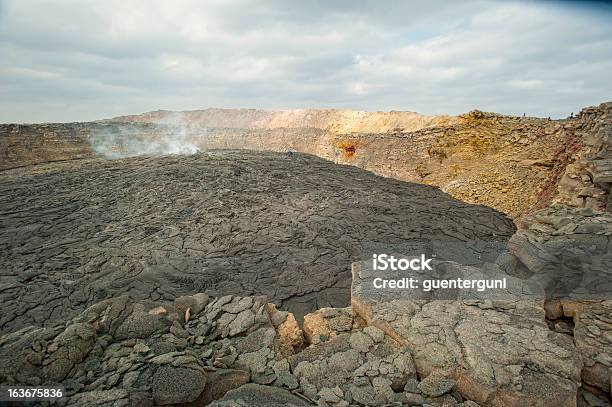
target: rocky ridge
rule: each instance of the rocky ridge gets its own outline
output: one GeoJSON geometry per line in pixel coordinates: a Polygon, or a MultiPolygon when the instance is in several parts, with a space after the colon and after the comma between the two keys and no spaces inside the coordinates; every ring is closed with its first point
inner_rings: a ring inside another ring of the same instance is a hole
{"type": "Polygon", "coordinates": [[[223,135],[220,139],[214,136],[207,141],[210,148],[217,148],[219,142],[226,148],[243,148],[285,151],[292,149],[318,155],[335,162],[355,165],[386,177],[438,186],[452,195],[467,202],[485,204],[515,217],[543,208],[553,202],[562,201],[573,206],[585,206],[602,210],[608,205],[611,164],[609,160],[609,136],[612,123],[612,103],[604,103],[598,106],[586,108],[575,117],[561,120],[505,116],[476,110],[460,116],[424,116],[409,112],[361,112],[342,110],[309,110],[277,111],[214,109],[186,112],[154,112],[111,119],[114,123],[181,124],[191,126],[213,128],[223,127],[251,129],[223,135]],[[291,135],[274,136],[280,129],[312,128],[324,130],[307,143],[291,135]],[[267,136],[256,136],[252,129],[268,129],[267,136]],[[561,183],[560,196],[556,197],[557,185],[561,183]]]}
{"type": "Polygon", "coordinates": [[[342,109],[300,109],[278,110],[240,109],[219,109],[211,108],[203,110],[183,111],[157,111],[136,115],[122,116],[111,119],[112,122],[129,123],[170,124],[184,124],[196,127],[217,128],[272,129],[316,128],[338,134],[359,133],[384,133],[401,129],[405,131],[416,131],[424,128],[444,126],[457,122],[459,118],[452,116],[427,116],[412,112],[399,111],[381,112],[371,112],[342,109]]]}
{"type": "Polygon", "coordinates": [[[609,207],[610,163],[606,157],[611,123],[612,103],[604,103],[596,107],[587,108],[575,117],[561,120],[506,116],[475,111],[459,116],[430,117],[408,112],[382,112],[374,113],[326,110],[273,111],[217,109],[189,112],[157,112],[90,123],[24,125],[0,124],[0,170],[57,160],[75,159],[100,155],[110,157],[177,152],[175,141],[190,147],[190,151],[213,149],[244,149],[286,152],[295,151],[314,154],[337,163],[354,165],[387,177],[433,185],[466,202],[488,205],[516,218],[557,201],[600,209],[609,207]]]}

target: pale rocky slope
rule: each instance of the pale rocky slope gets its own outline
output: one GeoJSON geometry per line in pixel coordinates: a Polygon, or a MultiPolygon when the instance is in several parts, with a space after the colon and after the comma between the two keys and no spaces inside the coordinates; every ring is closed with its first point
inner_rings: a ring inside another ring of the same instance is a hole
{"type": "Polygon", "coordinates": [[[202,127],[224,128],[261,129],[297,128],[315,128],[324,130],[334,133],[384,133],[392,131],[401,131],[410,132],[430,127],[445,126],[456,123],[460,120],[454,116],[427,116],[412,112],[395,111],[385,112],[370,112],[341,109],[303,109],[281,110],[233,109],[212,109],[188,111],[158,111],[135,115],[115,117],[112,121],[117,122],[122,122],[164,124],[185,124],[202,127]]]}
{"type": "Polygon", "coordinates": [[[180,145],[195,149],[248,149],[286,152],[296,151],[314,154],[337,163],[354,165],[387,177],[437,186],[457,198],[467,202],[490,206],[516,218],[545,206],[556,200],[567,201],[563,196],[557,197],[557,187],[570,164],[570,173],[576,160],[582,161],[578,165],[590,167],[581,180],[568,176],[563,179],[561,194],[571,189],[572,198],[582,202],[574,203],[601,210],[611,205],[605,187],[611,180],[612,163],[606,155],[595,157],[597,163],[582,159],[601,147],[592,143],[605,143],[602,134],[610,130],[612,113],[612,102],[588,108],[574,118],[563,120],[512,117],[475,111],[459,116],[430,117],[408,112],[377,112],[373,113],[339,110],[295,110],[279,111],[211,109],[188,112],[155,112],[134,116],[125,116],[106,121],[83,123],[24,125],[0,125],[0,170],[44,162],[89,157],[101,154],[116,156],[180,151],[180,145]],[[157,149],[149,149],[152,143],[157,149]]]}
{"type": "MultiPolygon", "coordinates": [[[[306,135],[282,129],[262,131],[226,131],[222,134],[210,133],[203,145],[215,148],[244,148],[281,151],[295,150],[314,154],[338,163],[355,165],[386,177],[434,185],[456,197],[470,203],[477,203],[493,207],[515,218],[547,205],[555,200],[556,188],[567,165],[594,148],[590,144],[604,142],[601,133],[607,132],[612,124],[612,102],[593,108],[587,108],[574,119],[551,121],[544,119],[511,117],[475,111],[452,119],[445,118],[445,124],[416,126],[411,130],[396,129],[395,131],[342,133],[330,131],[312,131],[306,135]]],[[[586,206],[601,210],[608,205],[606,192],[588,181],[578,181],[582,187],[580,196],[586,206]]],[[[604,176],[597,179],[609,184],[609,157],[599,157],[602,163],[597,170],[604,176]]]]}

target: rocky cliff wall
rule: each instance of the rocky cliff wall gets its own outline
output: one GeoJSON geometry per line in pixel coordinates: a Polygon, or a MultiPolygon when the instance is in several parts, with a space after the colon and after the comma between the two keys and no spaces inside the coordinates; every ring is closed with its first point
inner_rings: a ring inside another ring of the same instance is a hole
{"type": "Polygon", "coordinates": [[[139,138],[155,138],[169,133],[158,126],[147,124],[119,125],[115,124],[92,122],[82,123],[55,123],[33,124],[0,124],[0,170],[3,170],[54,161],[60,161],[87,158],[96,155],[99,142],[105,142],[104,146],[111,150],[120,151],[122,142],[139,138]]]}
{"type": "Polygon", "coordinates": [[[86,123],[17,125],[0,125],[0,170],[51,161],[82,158],[100,154],[112,157],[147,154],[194,152],[209,149],[241,149],[306,152],[339,163],[354,165],[387,177],[437,186],[458,199],[495,208],[516,218],[556,202],[602,210],[610,207],[610,184],[612,180],[611,141],[611,102],[586,109],[575,118],[562,120],[511,117],[476,111],[457,117],[431,117],[403,112],[373,113],[342,111],[313,111],[307,110],[271,112],[252,110],[211,109],[186,113],[154,112],[138,116],[128,116],[107,121],[86,123]],[[356,130],[373,129],[375,132],[352,132],[356,130]]]}
{"type": "Polygon", "coordinates": [[[0,124],[0,170],[8,169],[45,162],[83,158],[92,155],[91,149],[86,136],[95,125],[91,123],[72,123],[68,124],[36,124],[32,125],[0,124]]]}
{"type": "Polygon", "coordinates": [[[572,206],[612,211],[611,191],[612,181],[612,102],[595,108],[587,108],[581,112],[573,126],[568,129],[571,134],[578,151],[574,156],[559,179],[558,194],[553,200],[572,206]]]}
{"type": "Polygon", "coordinates": [[[321,155],[322,148],[318,145],[323,141],[324,131],[316,128],[293,129],[289,128],[271,129],[208,128],[171,124],[157,125],[146,123],[127,123],[88,122],[84,123],[14,124],[0,124],[0,170],[4,170],[48,162],[88,158],[99,155],[115,158],[160,153],[173,153],[171,144],[176,144],[178,153],[181,146],[194,146],[193,151],[211,149],[241,149],[283,151],[293,150],[317,155],[321,155]]]}

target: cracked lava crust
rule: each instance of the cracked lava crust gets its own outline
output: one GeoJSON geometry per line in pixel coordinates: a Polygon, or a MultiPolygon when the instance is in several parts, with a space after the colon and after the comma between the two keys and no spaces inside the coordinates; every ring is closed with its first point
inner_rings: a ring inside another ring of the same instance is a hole
{"type": "Polygon", "coordinates": [[[48,325],[68,319],[95,302],[125,294],[135,299],[170,300],[180,295],[206,291],[216,295],[266,295],[275,303],[299,316],[324,306],[342,307],[349,304],[350,262],[371,257],[372,251],[412,239],[507,240],[516,229],[510,219],[490,208],[463,203],[433,187],[383,178],[356,167],[338,165],[310,155],[241,151],[217,151],[190,156],[136,157],[117,160],[89,159],[45,164],[0,172],[0,258],[2,314],[0,321],[1,332],[9,332],[30,325],[48,325]]]}

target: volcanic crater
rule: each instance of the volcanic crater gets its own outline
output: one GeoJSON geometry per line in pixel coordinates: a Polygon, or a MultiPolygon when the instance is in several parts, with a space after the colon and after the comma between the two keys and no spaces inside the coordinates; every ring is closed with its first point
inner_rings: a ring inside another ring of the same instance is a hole
{"type": "Polygon", "coordinates": [[[338,165],[308,154],[238,151],[216,151],[187,156],[137,157],[114,160],[90,159],[41,165],[4,172],[0,177],[0,228],[3,312],[1,324],[3,330],[13,330],[32,324],[49,324],[66,319],[93,303],[126,293],[133,299],[170,300],[182,294],[204,291],[217,295],[267,295],[273,302],[299,316],[323,306],[344,307],[350,303],[350,263],[369,258],[375,249],[388,249],[401,242],[414,239],[487,240],[504,241],[516,230],[511,219],[487,207],[463,203],[434,187],[388,179],[352,166],[338,165]]]}
{"type": "Polygon", "coordinates": [[[213,109],[189,112],[159,112],[86,123],[0,124],[0,383],[7,385],[63,385],[67,396],[58,405],[82,406],[227,405],[353,405],[386,406],[394,404],[448,406],[609,406],[612,371],[612,304],[609,281],[612,252],[612,103],[605,103],[564,120],[511,117],[475,111],[458,117],[427,117],[405,112],[374,113],[316,110],[274,112],[213,109]],[[491,299],[487,297],[397,298],[372,289],[367,264],[375,253],[403,254],[418,248],[436,254],[440,270],[461,277],[500,275],[517,280],[548,278],[542,270],[552,270],[552,281],[589,297],[491,299]],[[577,267],[562,275],[557,264],[577,267]],[[592,278],[584,273],[590,264],[597,273],[592,278]]]}

